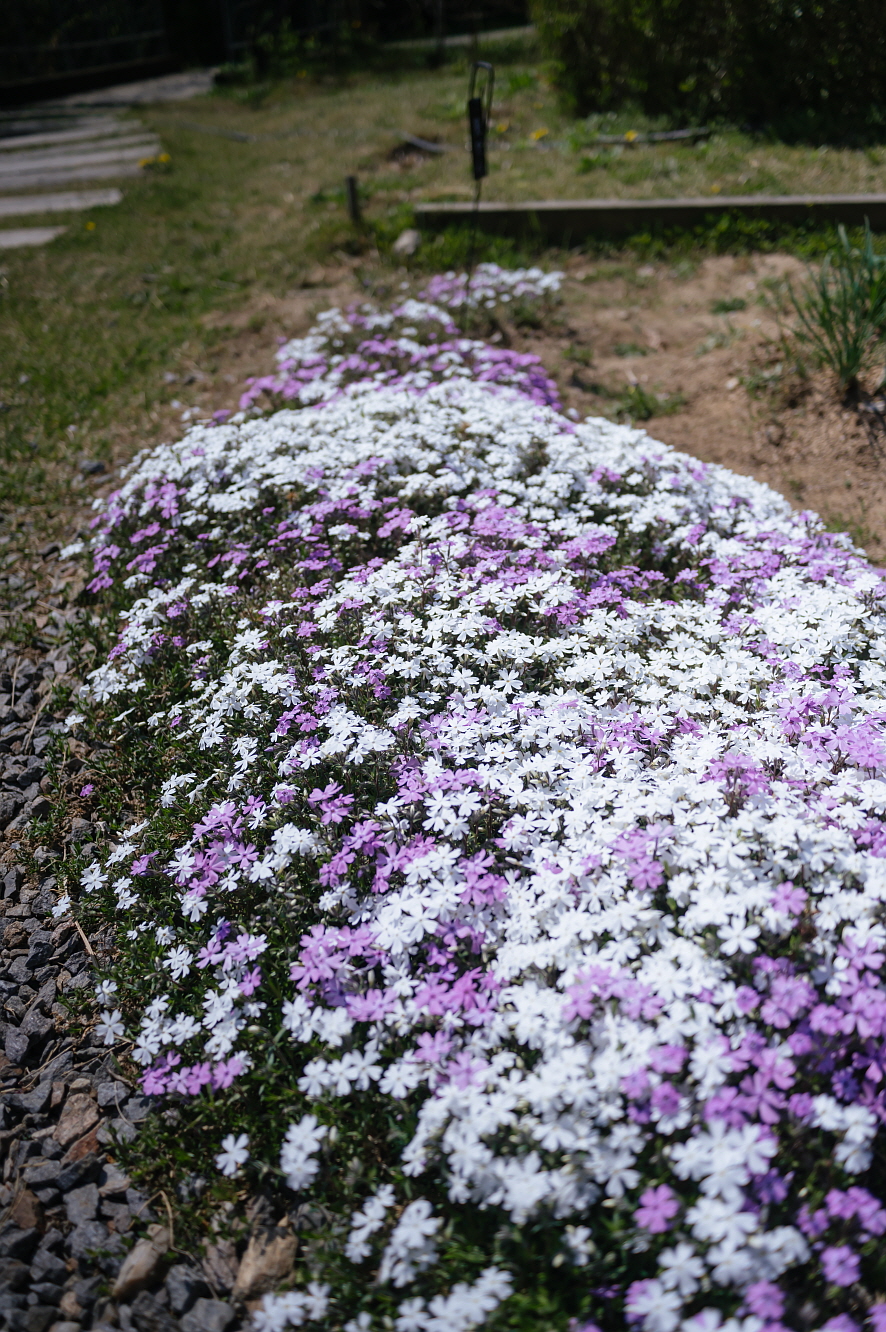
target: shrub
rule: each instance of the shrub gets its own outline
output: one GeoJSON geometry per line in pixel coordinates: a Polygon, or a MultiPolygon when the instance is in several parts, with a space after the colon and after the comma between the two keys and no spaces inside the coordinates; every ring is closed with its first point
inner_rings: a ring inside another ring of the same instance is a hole
{"type": "Polygon", "coordinates": [[[634,98],[650,114],[666,113],[676,117],[724,115],[758,123],[792,122],[795,133],[817,120],[859,136],[881,124],[886,103],[886,39],[879,0],[862,0],[851,6],[837,0],[798,5],[788,0],[729,0],[717,5],[691,0],[534,0],[534,17],[557,82],[574,109],[581,113],[617,107],[634,98]]]}

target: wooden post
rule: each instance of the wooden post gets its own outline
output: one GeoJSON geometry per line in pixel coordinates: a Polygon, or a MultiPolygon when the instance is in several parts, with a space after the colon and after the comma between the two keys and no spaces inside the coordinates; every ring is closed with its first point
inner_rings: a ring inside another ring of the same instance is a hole
{"type": "Polygon", "coordinates": [[[349,216],[353,224],[359,228],[362,224],[357,178],[350,174],[345,180],[346,199],[349,216]]]}

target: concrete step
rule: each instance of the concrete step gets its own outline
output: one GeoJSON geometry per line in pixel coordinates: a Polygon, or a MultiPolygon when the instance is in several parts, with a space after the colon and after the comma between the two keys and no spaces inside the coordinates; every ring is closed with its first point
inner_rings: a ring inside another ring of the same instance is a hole
{"type": "Polygon", "coordinates": [[[44,245],[51,241],[66,230],[65,226],[50,227],[43,227],[4,229],[0,229],[0,250],[44,245]]]}
{"type": "Polygon", "coordinates": [[[80,211],[102,206],[112,206],[121,202],[123,196],[121,191],[116,188],[43,194],[0,197],[0,217],[22,216],[56,212],[80,211]]]}
{"type": "Polygon", "coordinates": [[[28,172],[59,167],[71,167],[98,164],[113,160],[130,161],[155,154],[161,149],[159,139],[142,133],[111,141],[100,141],[96,146],[76,147],[67,150],[56,147],[29,151],[24,149],[15,153],[5,153],[0,156],[0,174],[24,174],[28,172]]]}
{"type": "MultiPolygon", "coordinates": [[[[93,140],[113,139],[138,133],[139,128],[130,122],[125,122],[112,118],[96,118],[78,127],[27,134],[17,134],[0,137],[0,152],[26,151],[39,147],[93,140]]],[[[5,127],[0,124],[0,136],[5,127]]]]}
{"type": "Polygon", "coordinates": [[[15,176],[11,173],[0,177],[0,193],[25,186],[32,188],[50,188],[76,182],[135,176],[142,174],[142,169],[137,162],[128,163],[113,162],[102,165],[55,169],[33,174],[15,176]]]}

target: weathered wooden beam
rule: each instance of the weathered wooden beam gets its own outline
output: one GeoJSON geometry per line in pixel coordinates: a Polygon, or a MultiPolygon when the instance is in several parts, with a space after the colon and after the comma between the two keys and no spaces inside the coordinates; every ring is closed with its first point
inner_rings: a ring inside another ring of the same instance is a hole
{"type": "MultiPolygon", "coordinates": [[[[655,227],[691,228],[726,212],[736,212],[751,218],[795,224],[811,221],[862,225],[867,218],[873,230],[886,229],[886,194],[843,194],[833,195],[772,196],[768,195],[714,196],[695,198],[554,200],[513,203],[482,202],[477,210],[477,223],[484,231],[506,235],[535,234],[555,243],[576,243],[590,236],[626,236],[655,227]]],[[[475,205],[466,203],[420,203],[415,207],[416,223],[431,230],[471,219],[475,205]]]]}

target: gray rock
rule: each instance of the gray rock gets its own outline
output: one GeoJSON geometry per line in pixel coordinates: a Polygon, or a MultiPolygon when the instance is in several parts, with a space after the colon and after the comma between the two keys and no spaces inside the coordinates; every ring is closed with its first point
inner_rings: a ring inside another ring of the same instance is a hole
{"type": "Polygon", "coordinates": [[[122,1113],[131,1122],[136,1123],[145,1119],[155,1104],[151,1097],[137,1095],[131,1097],[127,1102],[122,1113]]]}
{"type": "Polygon", "coordinates": [[[62,1259],[41,1247],[33,1257],[30,1267],[30,1273],[33,1280],[50,1282],[60,1284],[66,1280],[68,1274],[66,1265],[62,1259]]]}
{"type": "Polygon", "coordinates": [[[124,1104],[130,1093],[128,1088],[120,1082],[111,1081],[102,1083],[97,1087],[97,1099],[99,1107],[103,1109],[111,1107],[119,1111],[124,1104]]]}
{"type": "Polygon", "coordinates": [[[0,1286],[13,1290],[21,1289],[26,1285],[30,1271],[28,1264],[13,1258],[0,1259],[0,1286]]]}
{"type": "Polygon", "coordinates": [[[34,1304],[28,1309],[23,1325],[25,1332],[45,1332],[57,1319],[58,1309],[52,1305],[34,1304]]]}
{"type": "Polygon", "coordinates": [[[17,865],[11,868],[3,877],[4,898],[10,899],[18,895],[20,889],[24,878],[24,873],[21,867],[17,865]]]}
{"type": "MultiPolygon", "coordinates": [[[[26,1057],[30,1041],[29,1035],[17,1028],[10,1027],[7,1031],[4,1045],[5,1053],[11,1064],[20,1066],[26,1057]]],[[[23,959],[16,959],[17,963],[23,959]]]]}
{"type": "Polygon", "coordinates": [[[27,1261],[36,1247],[39,1236],[35,1228],[24,1230],[13,1228],[4,1232],[0,1237],[0,1258],[12,1258],[27,1261]]]}
{"type": "Polygon", "coordinates": [[[51,1085],[44,1082],[29,1092],[13,1094],[9,1099],[10,1104],[16,1109],[24,1113],[39,1113],[43,1111],[49,1100],[51,1093],[51,1085]]]}
{"type": "Polygon", "coordinates": [[[63,1285],[46,1281],[34,1283],[31,1287],[30,1294],[37,1296],[39,1304],[52,1305],[58,1306],[64,1292],[63,1285]]]}
{"type": "Polygon", "coordinates": [[[101,1207],[101,1217],[109,1222],[113,1222],[115,1233],[124,1234],[129,1230],[132,1224],[132,1214],[128,1206],[124,1203],[119,1203],[103,1201],[101,1207]]]}
{"type": "Polygon", "coordinates": [[[33,1006],[26,1014],[20,1026],[20,1031],[30,1037],[39,1045],[52,1030],[54,1025],[53,1019],[42,1014],[37,1006],[33,1006]]]}
{"type": "Polygon", "coordinates": [[[182,1332],[225,1332],[235,1318],[235,1312],[230,1305],[217,1300],[201,1298],[197,1300],[192,1310],[183,1316],[180,1323],[182,1332]]]}
{"type": "Polygon", "coordinates": [[[177,1264],[170,1269],[165,1282],[171,1310],[179,1315],[187,1312],[197,1299],[210,1293],[207,1284],[198,1270],[186,1264],[177,1264]]]}
{"type": "Polygon", "coordinates": [[[51,932],[44,930],[36,930],[30,935],[28,960],[29,970],[35,970],[47,963],[53,955],[53,946],[51,932]]]}
{"type": "Polygon", "coordinates": [[[70,1223],[75,1226],[95,1219],[98,1207],[98,1189],[96,1183],[90,1183],[73,1190],[66,1195],[64,1201],[67,1216],[70,1223]]]}
{"type": "MultiPolygon", "coordinates": [[[[179,1332],[179,1325],[153,1294],[142,1290],[133,1301],[130,1312],[131,1322],[138,1332],[179,1332]]],[[[120,1308],[121,1326],[124,1309],[120,1308]]]]}
{"type": "Polygon", "coordinates": [[[45,1187],[57,1187],[62,1168],[57,1161],[47,1161],[26,1167],[24,1174],[24,1183],[34,1189],[45,1187]]]}
{"type": "Polygon", "coordinates": [[[97,1249],[107,1249],[111,1247],[109,1233],[105,1225],[95,1220],[87,1220],[76,1227],[72,1232],[69,1238],[69,1244],[71,1255],[76,1258],[80,1258],[97,1249]]]}

